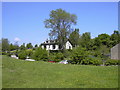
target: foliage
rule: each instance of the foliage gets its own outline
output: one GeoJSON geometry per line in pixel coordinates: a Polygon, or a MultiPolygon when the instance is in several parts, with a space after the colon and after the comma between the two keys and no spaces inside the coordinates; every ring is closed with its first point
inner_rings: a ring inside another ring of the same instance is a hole
{"type": "Polygon", "coordinates": [[[45,23],[45,27],[47,28],[51,28],[52,29],[49,34],[50,38],[54,40],[57,39],[58,40],[60,45],[62,48],[63,50],[65,48],[64,43],[66,42],[67,38],[69,35],[71,30],[71,26],[74,24],[76,24],[77,16],[73,14],[71,14],[65,11],[66,10],[59,9],[55,9],[57,10],[52,10],[50,13],[50,18],[45,20],[44,23],[45,23]]]}
{"type": "Polygon", "coordinates": [[[82,64],[89,65],[101,65],[102,63],[102,59],[97,57],[86,57],[83,61],[82,59],[82,64]]]}
{"type": "Polygon", "coordinates": [[[73,49],[72,54],[72,58],[71,56],[72,61],[76,64],[80,64],[82,60],[86,58],[88,54],[88,53],[85,48],[80,47],[76,47],[78,48],[73,49]]]}
{"type": "Polygon", "coordinates": [[[12,43],[8,46],[10,47],[10,51],[12,51],[16,49],[14,45],[12,43]]]}
{"type": "Polygon", "coordinates": [[[19,45],[17,44],[14,45],[15,50],[19,50],[19,45]]]}
{"type": "Polygon", "coordinates": [[[64,50],[64,53],[63,51],[64,58],[70,58],[71,56],[72,50],[70,49],[68,50],[64,50]]]}
{"type": "Polygon", "coordinates": [[[111,46],[115,46],[116,44],[120,43],[120,31],[114,30],[114,31],[110,38],[111,42],[110,41],[111,46]]]}
{"type": "Polygon", "coordinates": [[[33,59],[38,60],[44,60],[44,61],[48,60],[48,52],[44,49],[43,49],[40,47],[38,48],[33,52],[32,57],[33,59]]]}
{"type": "Polygon", "coordinates": [[[64,57],[62,53],[52,53],[51,55],[50,53],[49,60],[52,60],[58,62],[64,59],[64,57]]]}
{"type": "Polygon", "coordinates": [[[97,35],[99,36],[95,38],[95,45],[100,46],[100,45],[104,45],[109,46],[110,38],[111,37],[107,34],[99,34],[101,35],[97,35]]]}
{"type": "Polygon", "coordinates": [[[32,44],[30,43],[29,42],[26,46],[27,49],[29,49],[33,48],[32,44]]]}
{"type": "Polygon", "coordinates": [[[80,35],[79,34],[79,29],[76,29],[70,34],[69,39],[73,46],[74,47],[78,46],[79,42],[80,35]]]}
{"type": "Polygon", "coordinates": [[[119,60],[116,60],[110,59],[106,61],[105,64],[105,65],[109,66],[107,65],[118,65],[120,63],[119,60]]]}
{"type": "Polygon", "coordinates": [[[32,49],[27,49],[26,52],[27,56],[32,57],[33,51],[32,49]]]}
{"type": "Polygon", "coordinates": [[[2,45],[2,50],[3,52],[8,51],[9,51],[10,47],[9,49],[9,42],[7,38],[2,38],[2,43],[1,41],[2,45]]]}
{"type": "Polygon", "coordinates": [[[24,42],[20,47],[20,50],[25,50],[26,49],[25,44],[24,42]]]}
{"type": "Polygon", "coordinates": [[[88,48],[88,44],[90,41],[91,37],[90,32],[85,32],[85,34],[84,32],[80,38],[79,45],[87,49],[88,48]]]}
{"type": "Polygon", "coordinates": [[[25,50],[22,50],[18,55],[19,59],[24,59],[22,60],[26,59],[27,55],[25,50]]]}
{"type": "Polygon", "coordinates": [[[39,46],[36,44],[35,47],[36,48],[39,46]]]}
{"type": "Polygon", "coordinates": [[[104,59],[105,59],[109,58],[105,56],[110,53],[110,49],[108,48],[106,47],[108,46],[102,45],[100,47],[93,51],[93,55],[97,57],[100,57],[104,59]]]}
{"type": "Polygon", "coordinates": [[[5,55],[10,56],[12,55],[9,50],[5,55]]]}

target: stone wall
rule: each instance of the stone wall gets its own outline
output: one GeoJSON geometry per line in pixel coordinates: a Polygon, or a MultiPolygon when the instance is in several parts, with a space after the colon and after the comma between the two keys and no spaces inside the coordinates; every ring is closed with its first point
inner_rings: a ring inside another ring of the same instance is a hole
{"type": "Polygon", "coordinates": [[[112,48],[111,49],[111,59],[119,59],[120,61],[120,43],[116,45],[112,48]]]}

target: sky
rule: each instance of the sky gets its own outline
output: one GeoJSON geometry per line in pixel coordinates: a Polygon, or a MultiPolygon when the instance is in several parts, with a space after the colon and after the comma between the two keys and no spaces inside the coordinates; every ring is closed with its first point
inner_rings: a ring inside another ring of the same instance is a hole
{"type": "Polygon", "coordinates": [[[49,33],[51,29],[49,29],[45,28],[44,21],[49,18],[50,11],[55,10],[60,8],[72,14],[75,14],[77,17],[77,25],[72,26],[75,30],[75,28],[79,28],[80,30],[80,34],[87,32],[90,32],[92,38],[96,37],[100,34],[105,33],[110,35],[112,34],[114,30],[118,30],[118,2],[3,2],[2,5],[2,37],[4,38],[8,38],[9,42],[14,44],[17,40],[19,45],[20,45],[24,43],[32,43],[33,45],[37,44],[39,45],[44,42],[48,37],[49,39],[48,33],[49,33]]]}

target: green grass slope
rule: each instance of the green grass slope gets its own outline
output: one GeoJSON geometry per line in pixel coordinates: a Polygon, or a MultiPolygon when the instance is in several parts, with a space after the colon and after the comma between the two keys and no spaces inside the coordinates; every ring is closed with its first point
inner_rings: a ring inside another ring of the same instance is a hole
{"type": "Polygon", "coordinates": [[[79,65],[66,65],[62,64],[45,62],[39,61],[26,61],[12,58],[5,56],[3,56],[2,61],[2,83],[2,87],[5,88],[117,88],[118,86],[118,66],[97,66],[79,65]]]}

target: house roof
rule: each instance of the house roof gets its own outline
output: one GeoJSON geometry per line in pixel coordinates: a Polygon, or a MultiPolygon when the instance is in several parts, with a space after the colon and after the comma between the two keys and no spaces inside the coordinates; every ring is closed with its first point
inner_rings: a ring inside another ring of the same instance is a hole
{"type": "Polygon", "coordinates": [[[41,43],[41,45],[56,45],[57,44],[58,46],[58,43],[41,43]]]}
{"type": "Polygon", "coordinates": [[[43,45],[54,45],[59,43],[55,40],[47,40],[43,43],[40,44],[43,45]]]}
{"type": "MultiPolygon", "coordinates": [[[[47,40],[43,43],[40,44],[42,45],[58,45],[58,44],[57,40],[47,40]]],[[[65,42],[69,41],[71,45],[72,45],[72,44],[69,39],[65,42]]]]}

